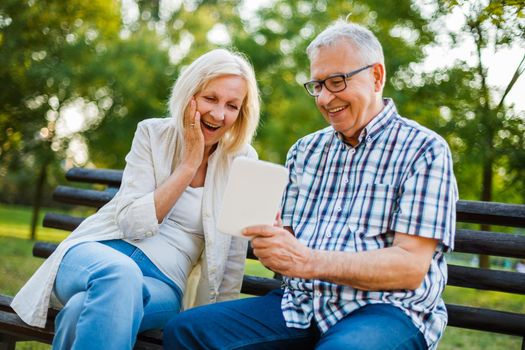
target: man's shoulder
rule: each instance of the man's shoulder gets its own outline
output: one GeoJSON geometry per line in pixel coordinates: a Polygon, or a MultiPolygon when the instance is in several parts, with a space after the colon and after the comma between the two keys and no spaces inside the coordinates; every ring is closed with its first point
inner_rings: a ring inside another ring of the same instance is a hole
{"type": "Polygon", "coordinates": [[[427,149],[442,150],[449,150],[449,147],[445,139],[436,132],[424,126],[413,120],[397,115],[389,127],[396,128],[401,141],[405,143],[408,142],[415,145],[420,145],[427,149]]]}

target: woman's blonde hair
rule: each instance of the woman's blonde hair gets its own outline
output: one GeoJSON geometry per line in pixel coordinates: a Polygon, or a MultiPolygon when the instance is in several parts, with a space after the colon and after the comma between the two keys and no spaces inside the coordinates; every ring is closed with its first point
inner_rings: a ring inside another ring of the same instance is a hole
{"type": "Polygon", "coordinates": [[[252,66],[242,54],[225,49],[214,49],[204,54],[191,63],[188,67],[183,70],[174,84],[169,101],[169,114],[173,118],[177,136],[177,142],[175,152],[175,163],[179,163],[184,145],[184,114],[192,97],[200,91],[213,79],[227,75],[239,76],[245,80],[247,88],[247,93],[240,110],[237,120],[219,142],[222,149],[227,153],[234,153],[240,151],[243,146],[251,143],[259,122],[260,104],[260,98],[254,71],[252,66]]]}

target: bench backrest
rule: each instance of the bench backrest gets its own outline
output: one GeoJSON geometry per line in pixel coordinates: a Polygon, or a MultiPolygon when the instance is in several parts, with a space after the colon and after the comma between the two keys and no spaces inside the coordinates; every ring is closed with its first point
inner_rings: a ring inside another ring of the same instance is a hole
{"type": "MultiPolygon", "coordinates": [[[[82,189],[66,186],[58,186],[52,197],[58,202],[99,208],[112,199],[121,184],[122,170],[116,170],[72,168],[66,174],[66,178],[71,181],[94,184],[105,185],[105,190],[82,189]]],[[[449,325],[458,327],[488,331],[521,336],[525,337],[525,314],[498,311],[489,309],[447,304],[449,315],[449,325]]],[[[512,258],[525,259],[525,235],[462,229],[456,229],[455,251],[474,254],[480,254],[512,258]]],[[[516,272],[491,270],[474,267],[467,267],[448,264],[449,275],[448,285],[485,290],[505,292],[525,295],[525,274],[516,272]]],[[[490,202],[466,201],[460,200],[457,205],[457,222],[525,228],[525,205],[509,204],[490,202]]],[[[253,276],[244,276],[242,292],[247,294],[261,295],[280,286],[279,278],[264,278],[253,276]]],[[[44,226],[70,231],[76,228],[84,218],[61,214],[47,213],[44,219],[44,226]]],[[[50,255],[57,244],[38,242],[34,246],[33,255],[45,258],[50,255]]],[[[247,254],[248,259],[256,259],[249,247],[247,254]]]]}

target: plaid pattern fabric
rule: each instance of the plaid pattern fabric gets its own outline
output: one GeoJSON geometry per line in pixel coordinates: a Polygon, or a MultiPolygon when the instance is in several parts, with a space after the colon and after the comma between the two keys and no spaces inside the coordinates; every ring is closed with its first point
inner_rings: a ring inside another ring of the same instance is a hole
{"type": "Polygon", "coordinates": [[[450,151],[445,141],[435,133],[398,115],[394,103],[385,98],[385,109],[362,130],[357,147],[353,148],[343,142],[338,133],[329,127],[300,139],[290,150],[287,158],[290,180],[283,198],[282,218],[284,226],[291,226],[299,240],[310,248],[322,250],[356,252],[379,249],[391,246],[396,232],[436,239],[440,242],[433,257],[429,270],[420,287],[415,290],[365,291],[324,281],[285,277],[282,310],[288,327],[307,328],[313,318],[321,332],[326,332],[333,325],[353,311],[368,304],[388,303],[400,308],[408,315],[423,334],[430,348],[435,348],[447,322],[447,312],[441,297],[447,278],[447,270],[444,253],[453,248],[455,225],[455,206],[458,196],[450,151]]]}

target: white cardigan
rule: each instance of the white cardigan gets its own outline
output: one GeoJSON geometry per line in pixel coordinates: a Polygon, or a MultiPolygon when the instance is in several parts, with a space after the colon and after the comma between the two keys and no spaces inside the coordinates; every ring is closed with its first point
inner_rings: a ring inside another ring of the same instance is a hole
{"type": "MultiPolygon", "coordinates": [[[[158,224],[155,211],[153,191],[168,178],[172,171],[176,135],[170,118],[157,118],[140,121],[134,137],[131,149],[127,157],[120,189],[113,199],[93,215],[84,220],[58,247],[21,289],[13,299],[11,306],[24,321],[33,326],[44,327],[56,275],[61,261],[68,249],[81,242],[127,238],[134,240],[146,239],[163,229],[163,223],[158,224]]],[[[209,159],[203,195],[202,212],[205,241],[205,246],[199,262],[190,273],[185,291],[183,304],[185,308],[238,297],[242,281],[248,240],[217,232],[216,223],[231,162],[237,156],[257,157],[255,150],[247,144],[242,151],[235,155],[226,155],[219,146],[209,159]]],[[[53,298],[53,304],[59,302],[53,298]]]]}

